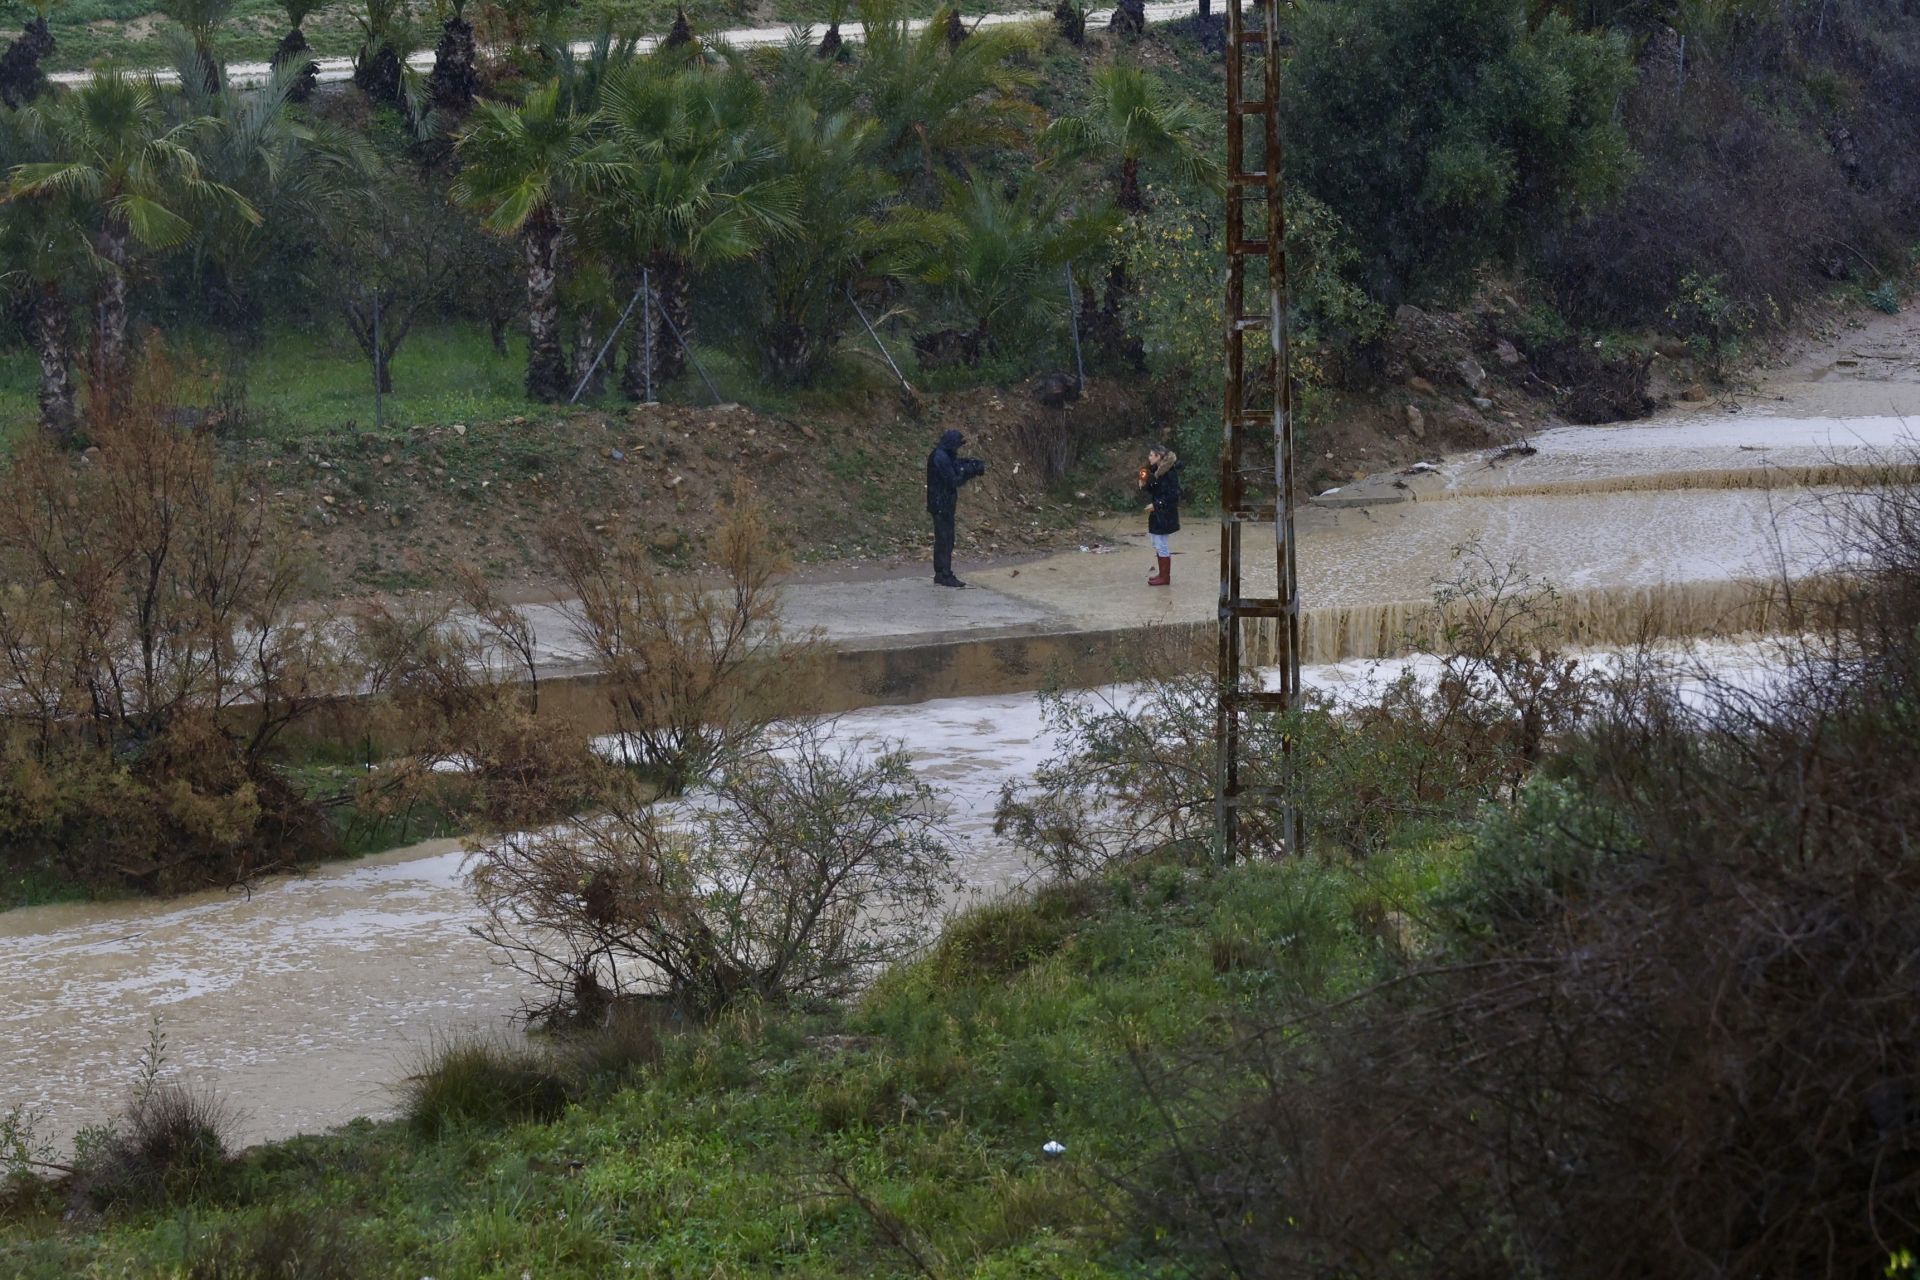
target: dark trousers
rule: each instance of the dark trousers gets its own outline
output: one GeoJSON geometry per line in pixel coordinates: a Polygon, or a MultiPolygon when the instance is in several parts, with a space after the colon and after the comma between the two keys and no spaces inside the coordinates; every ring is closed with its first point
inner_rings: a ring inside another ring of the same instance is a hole
{"type": "Polygon", "coordinates": [[[936,578],[952,576],[952,556],[955,539],[955,511],[931,512],[934,529],[934,567],[936,578]]]}

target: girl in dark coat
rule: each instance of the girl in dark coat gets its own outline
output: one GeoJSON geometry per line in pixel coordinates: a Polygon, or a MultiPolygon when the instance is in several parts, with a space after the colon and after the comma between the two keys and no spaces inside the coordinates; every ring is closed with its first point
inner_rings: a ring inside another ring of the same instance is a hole
{"type": "Polygon", "coordinates": [[[1140,471],[1140,485],[1148,500],[1148,529],[1157,560],[1158,572],[1147,580],[1149,586],[1167,586],[1170,582],[1171,550],[1169,536],[1179,530],[1180,472],[1183,465],[1173,451],[1163,445],[1156,444],[1149,447],[1147,466],[1140,471]]]}

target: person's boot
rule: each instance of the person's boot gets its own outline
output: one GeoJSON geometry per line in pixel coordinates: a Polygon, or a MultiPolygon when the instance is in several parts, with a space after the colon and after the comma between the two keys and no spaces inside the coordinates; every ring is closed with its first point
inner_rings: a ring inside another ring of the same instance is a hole
{"type": "Polygon", "coordinates": [[[1157,558],[1158,566],[1158,573],[1146,581],[1148,586],[1166,586],[1170,584],[1170,557],[1162,556],[1157,558]]]}
{"type": "Polygon", "coordinates": [[[963,588],[967,585],[955,575],[951,573],[937,575],[935,579],[936,585],[953,588],[963,588]]]}

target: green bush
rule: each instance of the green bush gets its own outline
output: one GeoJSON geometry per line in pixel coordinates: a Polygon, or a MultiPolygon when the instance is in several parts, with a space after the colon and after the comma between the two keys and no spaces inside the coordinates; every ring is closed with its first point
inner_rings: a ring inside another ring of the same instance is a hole
{"type": "Polygon", "coordinates": [[[1583,205],[1603,200],[1620,188],[1632,165],[1629,144],[1614,107],[1633,79],[1633,65],[1621,37],[1577,32],[1564,15],[1550,11],[1531,25],[1525,0],[1350,0],[1302,8],[1285,94],[1293,170],[1353,233],[1362,254],[1360,273],[1374,297],[1383,301],[1458,289],[1477,266],[1555,228],[1583,205]]]}
{"type": "Polygon", "coordinates": [[[436,1045],[426,1063],[406,1081],[406,1114],[414,1130],[429,1138],[463,1126],[499,1127],[526,1120],[550,1120],[562,1114],[569,1100],[565,1079],[548,1056],[530,1048],[511,1047],[480,1040],[462,1040],[436,1045]]]}
{"type": "Polygon", "coordinates": [[[1569,782],[1536,775],[1524,783],[1513,806],[1491,807],[1438,901],[1448,927],[1465,936],[1496,942],[1506,936],[1529,932],[1586,894],[1602,875],[1636,845],[1631,831],[1613,809],[1569,782]]]}

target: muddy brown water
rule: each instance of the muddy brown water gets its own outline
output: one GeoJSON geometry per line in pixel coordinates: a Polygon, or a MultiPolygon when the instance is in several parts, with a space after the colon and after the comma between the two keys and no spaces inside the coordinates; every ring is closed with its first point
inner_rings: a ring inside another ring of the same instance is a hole
{"type": "MultiPolygon", "coordinates": [[[[213,1086],[239,1111],[242,1141],[267,1139],[393,1110],[397,1085],[437,1037],[476,1029],[505,1031],[527,994],[519,975],[499,965],[469,930],[476,920],[457,843],[437,842],[258,886],[251,894],[211,893],[167,901],[57,906],[0,913],[0,1112],[19,1104],[43,1113],[42,1133],[60,1143],[123,1105],[154,1016],[168,1036],[168,1075],[213,1086]]],[[[1311,655],[1340,656],[1384,645],[1404,601],[1422,599],[1463,541],[1527,556],[1530,569],[1590,603],[1595,635],[1662,608],[1754,624],[1738,605],[1743,581],[1813,572],[1831,564],[1829,528],[1817,490],[1727,487],[1662,490],[1652,476],[1728,470],[1766,449],[1785,467],[1827,465],[1840,453],[1830,442],[1872,435],[1884,448],[1893,429],[1853,430],[1846,420],[1699,417],[1608,436],[1608,427],[1555,432],[1533,459],[1501,476],[1471,475],[1481,459],[1456,460],[1448,483],[1479,492],[1368,513],[1342,512],[1302,544],[1311,655]],[[1540,492],[1537,485],[1605,487],[1605,477],[1633,477],[1625,492],[1540,492]]],[[[1002,780],[1028,773],[1048,750],[1033,696],[1004,695],[856,712],[841,721],[846,733],[906,740],[923,774],[947,797],[970,891],[989,894],[1020,878],[1024,869],[990,834],[992,801],[1002,780]]],[[[1084,575],[1028,570],[1007,592],[1083,593],[1096,605],[1115,596],[1123,576],[1107,559],[1089,560],[1084,575]]]]}

